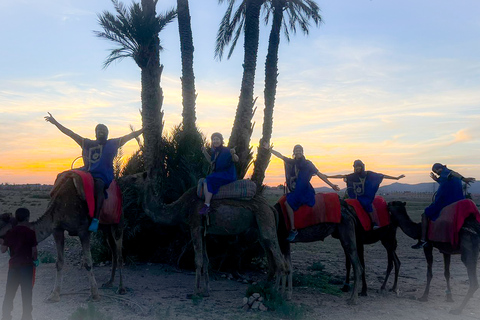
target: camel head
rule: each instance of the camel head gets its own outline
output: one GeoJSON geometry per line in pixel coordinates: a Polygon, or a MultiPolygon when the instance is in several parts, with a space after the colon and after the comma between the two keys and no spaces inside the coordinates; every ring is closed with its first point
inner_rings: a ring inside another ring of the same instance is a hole
{"type": "Polygon", "coordinates": [[[408,216],[406,209],[406,202],[396,201],[392,201],[388,203],[388,210],[390,214],[393,219],[397,220],[397,217],[402,216],[408,216]]]}
{"type": "Polygon", "coordinates": [[[0,215],[0,238],[3,238],[8,231],[9,230],[14,226],[18,223],[17,222],[15,218],[9,213],[4,213],[0,215]]]}

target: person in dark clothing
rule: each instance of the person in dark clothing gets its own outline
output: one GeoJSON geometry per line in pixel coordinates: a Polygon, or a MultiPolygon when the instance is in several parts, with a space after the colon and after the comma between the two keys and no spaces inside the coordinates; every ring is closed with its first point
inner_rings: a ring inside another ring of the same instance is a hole
{"type": "Polygon", "coordinates": [[[89,228],[90,231],[96,232],[98,228],[100,211],[104,202],[106,190],[107,190],[114,178],[113,161],[117,153],[118,149],[130,140],[137,137],[143,133],[143,128],[133,132],[120,138],[108,139],[108,128],[103,124],[98,124],[95,129],[96,140],[91,140],[80,136],[62,125],[49,113],[45,116],[45,120],[55,125],[60,131],[74,140],[82,149],[82,156],[84,164],[83,170],[90,172],[94,180],[94,187],[95,209],[94,217],[89,228]]]}
{"type": "Polygon", "coordinates": [[[333,184],[328,180],[327,176],[318,171],[318,170],[313,163],[305,158],[303,151],[303,147],[300,145],[295,145],[293,149],[293,159],[285,157],[267,144],[262,147],[269,149],[271,153],[284,161],[285,171],[287,186],[289,191],[286,196],[286,200],[285,204],[289,221],[290,222],[291,230],[287,238],[287,241],[293,242],[298,233],[294,223],[294,211],[296,211],[303,205],[307,205],[311,207],[315,206],[315,191],[313,187],[310,183],[311,178],[316,175],[334,190],[338,191],[340,190],[338,186],[333,184]]]}
{"type": "Polygon", "coordinates": [[[373,208],[372,204],[376,194],[383,179],[389,179],[398,180],[406,176],[402,175],[395,177],[383,174],[365,170],[365,164],[360,160],[355,160],[353,165],[354,171],[353,173],[346,175],[340,175],[328,176],[328,178],[343,178],[347,185],[347,193],[349,198],[358,200],[364,209],[370,216],[372,223],[373,229],[378,229],[373,217],[373,208]]]}
{"type": "Polygon", "coordinates": [[[475,182],[475,178],[466,178],[454,171],[447,168],[447,166],[436,162],[432,167],[432,172],[430,173],[430,177],[439,184],[437,192],[435,194],[433,203],[427,207],[422,215],[422,233],[421,238],[416,244],[411,247],[414,249],[419,249],[423,247],[427,244],[426,238],[429,219],[435,221],[439,216],[442,209],[447,206],[455,202],[465,199],[465,196],[463,190],[462,181],[468,184],[475,182]]]}
{"type": "Polygon", "coordinates": [[[29,226],[30,211],[25,208],[18,208],[15,213],[15,218],[18,224],[8,231],[3,239],[0,240],[1,246],[1,252],[4,253],[10,248],[10,254],[9,267],[7,279],[6,290],[2,308],[2,320],[12,320],[11,313],[13,309],[13,302],[19,285],[21,288],[23,312],[21,320],[32,320],[32,300],[33,278],[33,270],[34,266],[38,265],[37,254],[37,242],[35,232],[29,226]]]}

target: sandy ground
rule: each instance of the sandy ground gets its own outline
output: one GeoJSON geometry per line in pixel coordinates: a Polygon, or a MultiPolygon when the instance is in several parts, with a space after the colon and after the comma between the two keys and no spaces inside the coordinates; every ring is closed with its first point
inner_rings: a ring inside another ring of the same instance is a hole
{"type": "MultiPolygon", "coordinates": [[[[399,230],[398,235],[399,247],[397,253],[402,263],[399,281],[400,292],[398,296],[392,292],[380,293],[379,289],[386,270],[386,253],[381,244],[366,246],[366,274],[369,287],[368,297],[359,297],[359,305],[349,306],[346,302],[348,294],[336,296],[323,293],[316,289],[304,287],[294,288],[293,303],[304,312],[297,319],[454,319],[480,319],[480,291],[475,294],[461,316],[450,315],[448,311],[460,302],[469,287],[466,271],[458,256],[453,256],[451,270],[453,295],[456,303],[445,303],[445,285],[442,255],[435,251],[434,276],[430,293],[430,301],[423,303],[415,300],[422,295],[426,279],[426,264],[421,250],[409,249],[414,242],[399,230]]],[[[187,270],[177,270],[171,266],[159,264],[138,264],[125,267],[125,281],[128,291],[126,295],[120,296],[115,294],[114,289],[100,289],[101,301],[94,303],[95,308],[101,313],[117,320],[136,319],[288,319],[287,315],[276,312],[244,311],[242,300],[249,285],[218,273],[210,274],[211,296],[200,300],[189,300],[185,296],[193,291],[194,273],[187,270]]],[[[55,269],[54,263],[41,264],[37,270],[36,282],[33,293],[34,320],[67,320],[79,307],[86,307],[89,294],[88,282],[85,270],[79,269],[79,242],[74,238],[67,238],[67,256],[61,301],[53,304],[45,302],[54,285],[55,269]]],[[[309,273],[308,268],[318,261],[325,265],[325,270],[341,280],[345,270],[343,252],[337,239],[328,238],[323,242],[292,245],[294,273],[309,273]]],[[[43,213],[47,203],[46,199],[31,198],[31,193],[7,190],[0,190],[0,213],[13,211],[20,206],[25,206],[31,210],[33,220],[43,213]]],[[[0,258],[0,300],[3,301],[8,265],[8,256],[4,253],[0,258]]],[[[110,270],[109,265],[100,265],[93,267],[98,284],[108,281],[110,270]]],[[[50,237],[39,245],[39,251],[54,252],[54,240],[50,237]]],[[[15,300],[14,319],[20,319],[21,313],[20,293],[15,300]]],[[[245,275],[249,281],[257,281],[266,278],[262,272],[245,275]]],[[[388,287],[391,287],[393,279],[391,275],[388,287]]]]}

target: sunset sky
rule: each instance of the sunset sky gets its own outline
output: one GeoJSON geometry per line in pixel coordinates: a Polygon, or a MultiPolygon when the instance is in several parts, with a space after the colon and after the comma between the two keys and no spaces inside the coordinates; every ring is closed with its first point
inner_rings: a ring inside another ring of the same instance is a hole
{"type": "MultiPolygon", "coordinates": [[[[312,26],[310,35],[296,34],[289,43],[282,37],[279,55],[279,79],[274,116],[273,144],[276,150],[287,156],[291,156],[293,145],[302,143],[306,155],[323,174],[349,174],[354,159],[362,159],[369,170],[391,175],[405,174],[404,183],[430,182],[429,174],[432,163],[441,162],[467,176],[480,177],[480,2],[476,0],[406,0],[402,1],[328,0],[318,2],[324,22],[318,27],[312,26]]],[[[0,183],[37,183],[52,184],[57,173],[70,168],[72,161],[82,153],[76,143],[42,118],[50,112],[64,125],[84,137],[93,138],[96,123],[105,123],[110,129],[110,138],[130,133],[129,125],[140,128],[140,70],[130,58],[102,69],[103,62],[114,44],[95,37],[93,31],[100,30],[96,15],[105,10],[113,11],[112,2],[104,0],[43,0],[0,0],[0,183]]],[[[239,43],[231,59],[214,60],[214,48],[217,28],[226,7],[215,0],[190,0],[195,53],[194,60],[197,94],[197,125],[206,136],[220,130],[228,140],[237,104],[242,73],[243,41],[239,43]]],[[[161,85],[164,91],[165,133],[181,121],[181,66],[178,28],[176,20],[160,33],[162,47],[161,58],[164,69],[161,85]]],[[[255,151],[260,137],[263,118],[264,66],[270,25],[261,24],[261,30],[255,90],[257,101],[256,124],[252,140],[255,151]]],[[[282,162],[275,158],[267,170],[265,183],[275,185],[284,182],[282,162]]],[[[157,11],[162,12],[175,6],[176,0],[159,0],[157,11]]],[[[139,147],[131,140],[123,150],[127,157],[139,147]]],[[[315,176],[311,181],[315,187],[324,185],[315,176]]],[[[333,180],[343,188],[343,181],[333,180]]]]}

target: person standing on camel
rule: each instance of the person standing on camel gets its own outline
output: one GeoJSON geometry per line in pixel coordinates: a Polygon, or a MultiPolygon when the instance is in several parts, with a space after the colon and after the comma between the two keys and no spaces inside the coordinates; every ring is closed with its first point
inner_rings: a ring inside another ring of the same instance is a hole
{"type": "Polygon", "coordinates": [[[313,187],[310,183],[311,178],[316,175],[332,188],[334,191],[340,191],[339,187],[333,184],[328,180],[327,176],[323,174],[317,169],[313,163],[305,158],[303,148],[301,145],[295,145],[293,149],[293,158],[288,158],[273,149],[274,148],[266,143],[262,146],[274,155],[284,161],[287,186],[289,190],[286,196],[286,200],[285,204],[287,211],[288,218],[290,223],[291,229],[286,241],[293,242],[298,233],[295,227],[294,220],[294,211],[297,211],[302,205],[306,205],[313,207],[315,203],[315,191],[313,187]]]}
{"type": "Polygon", "coordinates": [[[405,177],[403,174],[397,177],[395,177],[383,174],[365,170],[365,164],[360,160],[355,160],[353,164],[354,172],[347,175],[339,175],[327,176],[332,179],[339,178],[344,179],[347,185],[347,193],[349,198],[358,200],[365,211],[371,218],[373,229],[377,229],[379,228],[374,219],[373,214],[373,208],[372,204],[379,187],[383,179],[389,179],[398,180],[405,177]]]}
{"type": "Polygon", "coordinates": [[[96,140],[91,140],[80,136],[62,125],[49,113],[44,117],[46,121],[52,123],[63,133],[73,139],[82,149],[82,155],[84,167],[80,169],[91,173],[94,180],[94,188],[95,208],[94,217],[89,228],[90,231],[96,232],[98,228],[100,211],[104,202],[106,190],[107,190],[114,178],[113,165],[113,160],[117,153],[118,149],[130,140],[137,137],[143,133],[143,128],[121,137],[112,139],[108,139],[108,128],[103,124],[98,124],[95,129],[96,140]]]}

